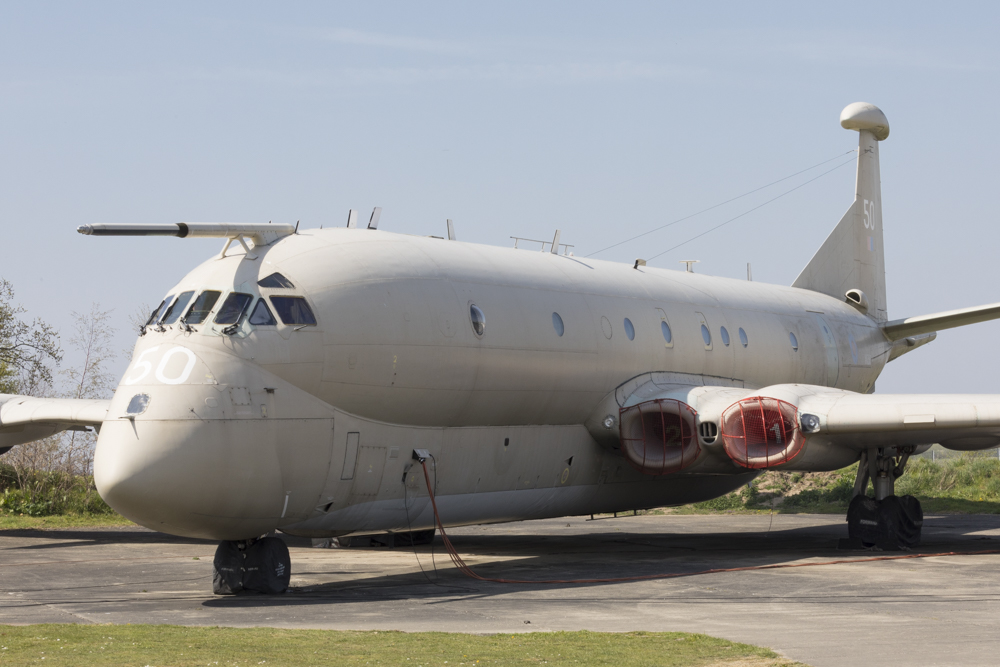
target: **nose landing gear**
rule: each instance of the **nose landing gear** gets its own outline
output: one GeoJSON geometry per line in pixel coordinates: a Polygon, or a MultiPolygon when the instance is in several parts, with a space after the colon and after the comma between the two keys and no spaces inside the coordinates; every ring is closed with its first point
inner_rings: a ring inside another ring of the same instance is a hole
{"type": "Polygon", "coordinates": [[[847,513],[849,539],[841,541],[841,548],[876,548],[884,550],[910,549],[919,545],[923,520],[923,514],[919,501],[911,495],[897,497],[894,492],[895,480],[903,475],[908,458],[914,451],[914,447],[893,447],[866,450],[862,452],[852,500],[847,513]],[[866,495],[869,480],[874,488],[875,498],[866,495]]]}
{"type": "Polygon", "coordinates": [[[247,593],[270,594],[283,594],[289,586],[291,567],[289,551],[283,540],[276,537],[265,537],[256,539],[240,541],[222,541],[216,551],[213,564],[213,592],[218,595],[233,595],[247,593]]]}

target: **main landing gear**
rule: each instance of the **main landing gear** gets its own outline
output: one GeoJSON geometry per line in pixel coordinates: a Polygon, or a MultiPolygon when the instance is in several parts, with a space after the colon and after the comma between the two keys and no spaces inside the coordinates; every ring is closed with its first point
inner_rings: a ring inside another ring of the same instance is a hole
{"type": "Polygon", "coordinates": [[[852,498],[847,515],[849,538],[841,541],[841,548],[878,548],[884,550],[896,550],[909,549],[919,545],[923,520],[923,515],[919,500],[909,495],[899,497],[894,494],[895,480],[903,475],[908,458],[914,451],[914,447],[890,447],[871,449],[862,452],[852,498]],[[875,498],[867,497],[867,490],[870,479],[875,492],[875,498]]]}
{"type": "Polygon", "coordinates": [[[288,548],[280,538],[267,536],[262,538],[239,541],[225,541],[220,543],[216,551],[213,564],[213,592],[218,595],[233,595],[247,593],[270,594],[282,594],[287,590],[290,580],[291,566],[288,548]]]}

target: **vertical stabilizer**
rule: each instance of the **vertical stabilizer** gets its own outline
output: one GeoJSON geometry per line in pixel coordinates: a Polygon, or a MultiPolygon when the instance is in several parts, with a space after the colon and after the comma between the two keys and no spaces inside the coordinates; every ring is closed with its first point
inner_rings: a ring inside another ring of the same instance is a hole
{"type": "Polygon", "coordinates": [[[841,126],[860,132],[859,142],[855,201],[815,255],[793,283],[793,287],[811,290],[849,301],[879,323],[887,321],[886,303],[879,159],[879,142],[887,138],[889,133],[888,121],[882,111],[873,105],[859,102],[847,106],[841,114],[841,126]]]}

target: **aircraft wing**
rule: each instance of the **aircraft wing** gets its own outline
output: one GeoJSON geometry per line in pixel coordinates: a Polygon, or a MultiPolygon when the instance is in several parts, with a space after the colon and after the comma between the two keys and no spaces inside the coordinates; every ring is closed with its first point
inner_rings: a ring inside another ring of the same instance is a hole
{"type": "Polygon", "coordinates": [[[801,397],[796,405],[802,430],[808,440],[818,436],[829,443],[856,449],[889,446],[922,445],[938,443],[949,449],[962,450],[986,449],[1000,444],[1000,395],[902,394],[860,394],[816,387],[816,393],[801,397]],[[813,415],[819,419],[816,424],[806,415],[813,415]]]}
{"type": "Polygon", "coordinates": [[[0,394],[0,453],[16,445],[47,437],[61,431],[77,427],[99,427],[105,419],[111,400],[83,399],[41,398],[18,395],[0,394]]]}
{"type": "Polygon", "coordinates": [[[619,451],[634,466],[649,474],[662,474],[684,470],[725,473],[732,470],[732,464],[749,469],[771,468],[806,471],[837,470],[857,461],[862,451],[877,448],[915,447],[921,449],[938,442],[945,448],[962,451],[986,449],[1000,445],[1000,395],[946,394],[864,394],[833,388],[801,384],[781,384],[755,389],[717,378],[682,377],[678,374],[652,373],[623,384],[616,396],[597,410],[586,426],[597,441],[619,451]],[[618,408],[618,429],[614,427],[615,408],[618,408]]]}

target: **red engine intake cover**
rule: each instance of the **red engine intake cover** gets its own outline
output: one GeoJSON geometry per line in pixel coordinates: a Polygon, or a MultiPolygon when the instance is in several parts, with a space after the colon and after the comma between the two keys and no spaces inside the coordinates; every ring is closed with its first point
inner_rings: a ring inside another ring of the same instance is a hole
{"type": "Polygon", "coordinates": [[[697,413],[687,404],[674,399],[654,399],[620,410],[619,418],[621,450],[631,465],[646,474],[661,475],[679,471],[694,463],[701,451],[695,434],[695,420],[697,413]]]}
{"type": "Polygon", "coordinates": [[[721,432],[726,452],[734,462],[743,467],[753,469],[770,468],[791,460],[800,453],[805,441],[799,430],[796,407],[790,403],[769,397],[754,397],[741,400],[726,409],[722,416],[721,432]]]}

